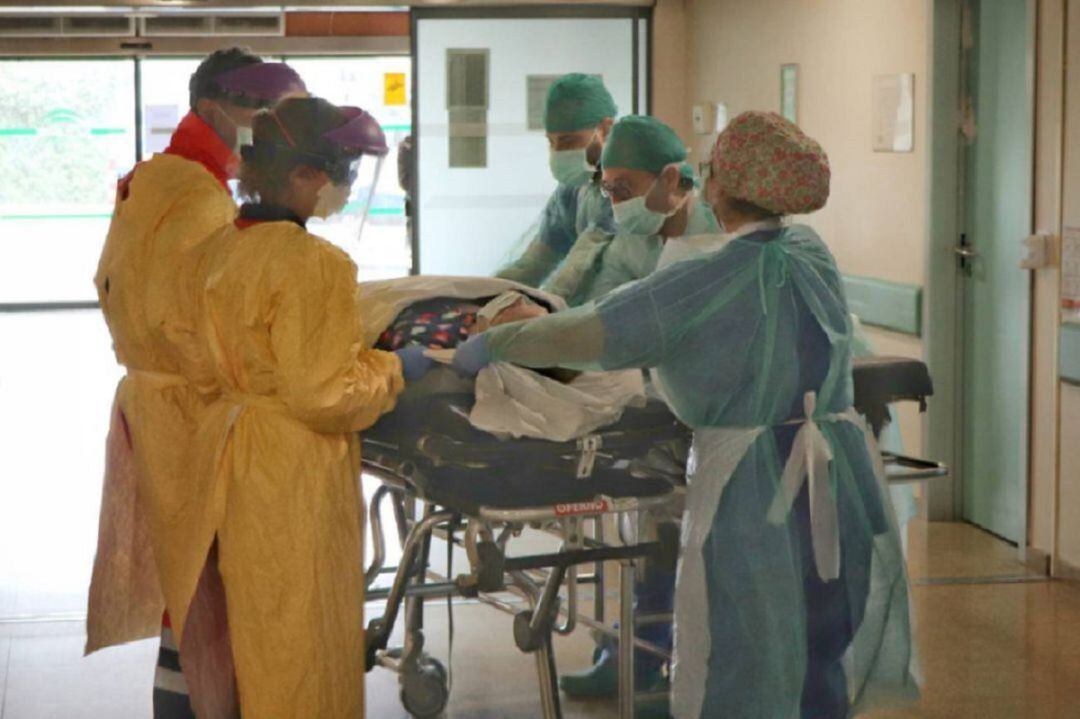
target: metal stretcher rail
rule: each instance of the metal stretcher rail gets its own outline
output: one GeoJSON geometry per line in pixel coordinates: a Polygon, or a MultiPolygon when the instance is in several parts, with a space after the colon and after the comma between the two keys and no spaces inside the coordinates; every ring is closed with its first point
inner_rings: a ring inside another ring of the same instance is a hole
{"type": "Polygon", "coordinates": [[[552,643],[552,633],[570,633],[578,621],[619,639],[619,717],[632,719],[635,694],[633,672],[635,647],[667,657],[667,651],[634,637],[633,582],[636,562],[659,554],[664,548],[657,541],[642,541],[620,530],[621,545],[613,545],[584,535],[584,521],[608,515],[634,513],[642,516],[667,507],[675,497],[674,489],[660,496],[599,496],[592,501],[512,509],[481,507],[470,516],[430,503],[407,479],[377,463],[365,463],[365,471],[383,481],[373,497],[370,508],[374,558],[364,574],[369,586],[384,572],[385,550],[381,517],[384,500],[393,498],[400,537],[404,537],[402,557],[389,590],[369,590],[368,599],[386,598],[384,616],[373,619],[368,625],[368,667],[383,666],[400,674],[402,704],[415,717],[436,717],[442,712],[448,699],[447,673],[439,662],[423,653],[423,602],[428,599],[467,596],[514,616],[514,640],[520,651],[536,654],[542,712],[544,719],[559,719],[562,715],[552,643]],[[576,568],[583,564],[597,564],[610,560],[620,563],[620,625],[618,630],[604,623],[601,616],[589,619],[578,612],[576,568]],[[427,559],[431,539],[439,529],[452,541],[464,522],[462,543],[470,559],[469,572],[431,583],[427,559]],[[506,545],[525,525],[555,529],[564,539],[559,551],[507,558],[506,545]],[[400,649],[387,649],[389,637],[402,605],[405,609],[406,644],[400,649]],[[412,495],[426,504],[422,519],[410,518],[401,505],[412,495]],[[516,608],[495,595],[508,590],[526,599],[529,609],[516,608]],[[564,587],[567,597],[565,609],[560,594],[564,587]],[[539,569],[547,573],[536,579],[532,573],[539,569]]]}

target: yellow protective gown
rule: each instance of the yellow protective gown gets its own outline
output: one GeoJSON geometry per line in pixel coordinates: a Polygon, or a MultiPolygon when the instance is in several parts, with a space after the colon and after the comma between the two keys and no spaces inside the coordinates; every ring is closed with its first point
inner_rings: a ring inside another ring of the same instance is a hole
{"type": "Polygon", "coordinates": [[[175,271],[180,258],[236,216],[236,206],[226,188],[202,164],[172,154],[160,154],[138,165],[127,184],[125,200],[118,202],[95,277],[100,303],[111,333],[118,361],[128,369],[118,388],[103,497],[99,545],[90,592],[87,626],[87,651],[159,634],[164,603],[154,567],[160,568],[169,541],[170,515],[183,498],[177,490],[188,483],[188,450],[204,400],[184,379],[185,369],[164,329],[186,304],[178,298],[175,271]],[[131,458],[115,458],[126,434],[130,440],[131,458]],[[126,422],[126,429],[118,424],[119,412],[126,422]]]}
{"type": "Polygon", "coordinates": [[[222,395],[205,413],[196,438],[197,503],[206,523],[190,524],[191,560],[177,569],[190,580],[202,566],[197,563],[216,535],[243,717],[259,719],[355,719],[363,716],[365,655],[363,632],[362,503],[357,432],[391,409],[404,384],[400,362],[395,355],[369,349],[363,340],[355,266],[343,252],[291,222],[267,222],[241,229],[227,227],[209,241],[194,273],[204,290],[199,311],[203,336],[222,395]]]}

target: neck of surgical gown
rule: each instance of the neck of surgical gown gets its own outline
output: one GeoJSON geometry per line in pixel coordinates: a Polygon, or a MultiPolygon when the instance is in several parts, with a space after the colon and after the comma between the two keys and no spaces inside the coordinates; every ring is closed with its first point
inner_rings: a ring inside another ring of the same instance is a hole
{"type": "Polygon", "coordinates": [[[662,378],[671,410],[695,430],[676,606],[676,646],[673,711],[676,717],[775,718],[830,716],[908,701],[916,697],[906,575],[877,456],[866,428],[852,412],[851,325],[839,273],[824,243],[808,227],[794,226],[733,239],[722,250],[673,264],[596,302],[537,321],[500,326],[488,333],[492,358],[529,365],[611,369],[650,366],[662,378]],[[831,456],[824,481],[837,520],[838,578],[824,582],[816,562],[807,480],[795,485],[785,503],[782,479],[799,431],[811,426],[820,432],[831,456]],[[814,424],[805,422],[808,407],[814,424]]]}
{"type": "Polygon", "coordinates": [[[548,200],[537,222],[525,236],[530,240],[522,251],[518,246],[510,255],[515,258],[496,273],[499,278],[513,280],[532,287],[540,287],[564,260],[582,234],[592,230],[613,235],[615,228],[610,200],[603,196],[598,176],[581,186],[558,185],[548,200]]]}
{"type": "MultiPolygon", "coordinates": [[[[630,282],[646,277],[656,270],[666,242],[674,241],[659,235],[638,235],[622,232],[608,234],[595,229],[580,236],[568,253],[564,262],[544,286],[545,290],[563,297],[572,308],[596,299],[630,282]]],[[[719,231],[719,225],[711,209],[695,195],[688,210],[686,236],[708,235],[719,231]]]]}

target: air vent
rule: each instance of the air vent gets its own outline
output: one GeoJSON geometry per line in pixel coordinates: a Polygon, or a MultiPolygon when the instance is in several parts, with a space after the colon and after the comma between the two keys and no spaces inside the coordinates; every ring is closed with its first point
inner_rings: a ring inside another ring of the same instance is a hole
{"type": "Polygon", "coordinates": [[[76,14],[72,15],[10,15],[0,16],[0,37],[61,37],[66,36],[89,37],[129,37],[135,35],[136,25],[134,18],[116,14],[109,15],[76,14]]]}
{"type": "Polygon", "coordinates": [[[0,36],[56,36],[62,34],[62,22],[60,17],[32,16],[27,17],[9,16],[0,16],[0,36]]]}
{"type": "Polygon", "coordinates": [[[96,37],[109,36],[114,37],[118,36],[126,37],[135,35],[135,18],[114,15],[110,16],[97,16],[77,15],[63,18],[63,35],[70,36],[89,36],[96,37]]]}
{"type": "Polygon", "coordinates": [[[186,12],[165,14],[141,18],[141,34],[148,37],[177,36],[283,36],[285,27],[283,13],[240,13],[219,14],[199,12],[193,13],[186,12]]]}
{"type": "Polygon", "coordinates": [[[284,15],[279,13],[271,15],[222,15],[214,18],[214,26],[215,34],[222,35],[258,35],[263,36],[272,35],[279,36],[284,35],[284,15]]]}
{"type": "Polygon", "coordinates": [[[141,34],[145,36],[196,36],[212,34],[213,25],[211,16],[178,14],[141,18],[141,34]]]}

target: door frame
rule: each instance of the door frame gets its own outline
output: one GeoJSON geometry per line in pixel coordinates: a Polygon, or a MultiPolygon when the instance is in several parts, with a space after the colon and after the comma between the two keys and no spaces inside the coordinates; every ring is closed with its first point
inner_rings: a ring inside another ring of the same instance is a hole
{"type": "MultiPolygon", "coordinates": [[[[964,0],[930,0],[930,48],[929,139],[927,236],[929,243],[926,267],[927,287],[924,299],[924,316],[928,318],[924,354],[936,387],[924,424],[924,444],[928,456],[946,462],[951,470],[948,480],[928,484],[925,500],[925,517],[934,522],[960,519],[963,505],[963,468],[964,346],[963,288],[956,267],[954,250],[964,229],[965,153],[961,133],[961,109],[965,67],[962,53],[974,29],[965,26],[964,0]]],[[[1034,116],[1036,93],[1035,72],[1038,0],[1024,0],[1028,8],[1027,100],[1034,116]]],[[[1028,512],[1024,509],[1019,550],[1022,558],[1026,555],[1028,512]]],[[[1030,425],[1030,382],[1025,422],[1030,425]]],[[[1030,136],[1033,164],[1035,135],[1030,136]]],[[[1025,481],[1025,491],[1030,499],[1030,483],[1025,481]]]]}
{"type": "MultiPolygon", "coordinates": [[[[633,21],[644,21],[646,30],[644,53],[641,46],[640,22],[632,22],[633,103],[630,114],[650,114],[652,104],[653,7],[640,6],[583,5],[498,7],[475,6],[459,7],[412,7],[410,14],[410,33],[409,40],[412,69],[412,126],[414,130],[411,174],[414,188],[418,188],[421,147],[419,136],[419,74],[417,33],[419,21],[437,19],[550,19],[571,18],[594,19],[627,19],[633,21]]],[[[419,197],[413,197],[412,202],[411,231],[410,240],[413,266],[410,273],[417,276],[420,272],[420,248],[419,244],[421,216],[419,197]]]]}

